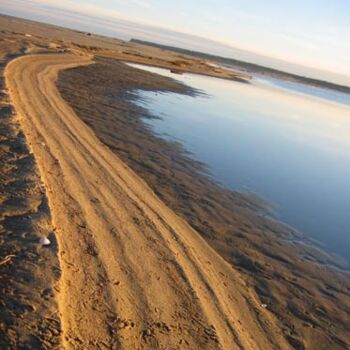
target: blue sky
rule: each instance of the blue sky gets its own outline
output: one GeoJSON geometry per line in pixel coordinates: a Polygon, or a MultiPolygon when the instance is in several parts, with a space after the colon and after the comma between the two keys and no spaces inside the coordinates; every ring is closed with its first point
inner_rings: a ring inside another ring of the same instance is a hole
{"type": "MultiPolygon", "coordinates": [[[[261,62],[261,55],[348,76],[344,81],[350,81],[350,0],[295,0],[291,1],[271,0],[248,0],[244,1],[230,0],[180,0],[174,1],[164,0],[26,0],[1,0],[0,12],[37,19],[42,19],[59,24],[88,28],[87,23],[97,32],[124,37],[135,36],[171,44],[182,44],[187,47],[193,46],[200,49],[228,56],[244,55],[237,58],[261,62]],[[82,18],[60,16],[58,11],[71,11],[82,14],[82,18]],[[245,50],[254,53],[259,56],[245,57],[245,50]],[[204,38],[200,40],[180,33],[185,33],[204,38]],[[89,21],[82,20],[83,16],[89,16],[89,21]],[[91,19],[93,17],[99,18],[98,22],[91,19]],[[135,24],[128,27],[127,22],[135,24]],[[120,23],[124,23],[122,29],[120,23]],[[234,49],[244,50],[240,52],[234,49]]],[[[271,65],[277,64],[273,59],[271,65]]]]}

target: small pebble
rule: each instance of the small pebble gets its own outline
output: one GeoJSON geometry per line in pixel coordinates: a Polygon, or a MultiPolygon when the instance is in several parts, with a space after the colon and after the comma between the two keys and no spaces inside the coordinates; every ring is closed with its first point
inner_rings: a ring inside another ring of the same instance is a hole
{"type": "Polygon", "coordinates": [[[144,336],[149,336],[147,337],[152,336],[152,330],[150,329],[146,329],[143,333],[144,336]]]}
{"type": "Polygon", "coordinates": [[[118,328],[121,329],[125,328],[127,326],[125,322],[123,321],[122,321],[118,323],[118,328]]]}
{"type": "Polygon", "coordinates": [[[40,237],[39,243],[44,246],[47,246],[51,244],[50,240],[46,237],[42,237],[41,239],[40,237]]]}

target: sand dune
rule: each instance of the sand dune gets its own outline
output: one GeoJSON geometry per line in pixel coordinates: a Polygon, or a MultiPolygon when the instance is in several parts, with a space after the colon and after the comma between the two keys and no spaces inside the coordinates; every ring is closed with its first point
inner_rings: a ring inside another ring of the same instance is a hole
{"type": "Polygon", "coordinates": [[[45,184],[59,247],[59,256],[62,272],[57,295],[63,331],[62,341],[65,348],[79,349],[106,348],[143,349],[167,348],[172,349],[289,349],[272,314],[261,306],[233,268],[227,263],[183,220],[167,207],[141,179],[104,145],[99,141],[90,128],[79,119],[58,93],[55,83],[59,70],[92,63],[89,58],[70,55],[37,55],[18,58],[8,65],[5,72],[9,92],[45,184]],[[253,309],[262,309],[254,314],[253,309]]]}

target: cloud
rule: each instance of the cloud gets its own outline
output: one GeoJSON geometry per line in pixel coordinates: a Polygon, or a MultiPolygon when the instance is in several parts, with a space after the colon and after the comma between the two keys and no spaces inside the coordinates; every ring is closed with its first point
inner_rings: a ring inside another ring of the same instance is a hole
{"type": "MultiPolygon", "coordinates": [[[[77,12],[88,15],[92,16],[103,17],[109,17],[119,19],[126,19],[124,20],[131,19],[118,11],[110,9],[105,9],[95,5],[91,4],[82,4],[75,1],[69,0],[59,0],[61,1],[53,0],[16,0],[17,2],[21,2],[22,6],[35,8],[36,9],[58,9],[77,12]]],[[[13,1],[2,0],[9,3],[13,3],[13,1]]]]}

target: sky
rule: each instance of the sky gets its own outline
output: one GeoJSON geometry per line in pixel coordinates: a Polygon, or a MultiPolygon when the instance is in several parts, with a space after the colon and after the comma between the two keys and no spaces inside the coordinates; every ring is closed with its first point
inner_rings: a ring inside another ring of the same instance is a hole
{"type": "Polygon", "coordinates": [[[305,66],[310,68],[309,75],[318,78],[330,80],[350,85],[350,0],[295,0],[291,1],[271,0],[176,0],[17,0],[0,0],[0,12],[90,31],[127,39],[133,37],[207,52],[240,59],[294,72],[298,74],[306,74],[305,66]]]}

